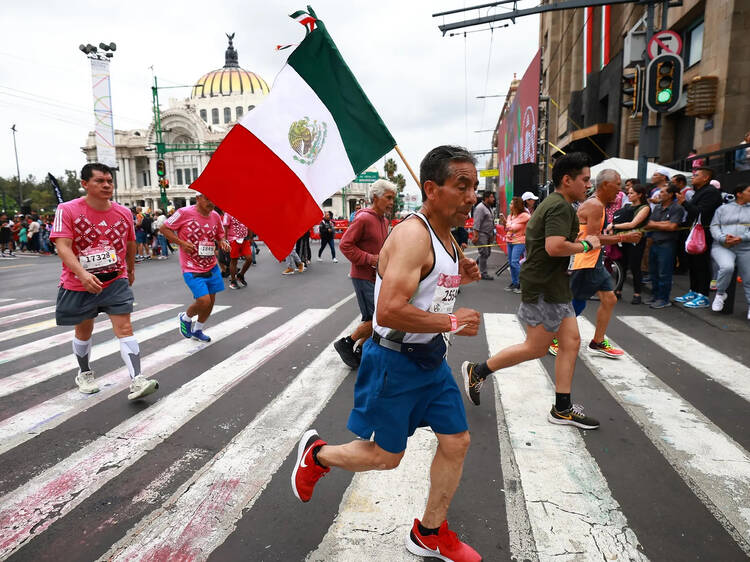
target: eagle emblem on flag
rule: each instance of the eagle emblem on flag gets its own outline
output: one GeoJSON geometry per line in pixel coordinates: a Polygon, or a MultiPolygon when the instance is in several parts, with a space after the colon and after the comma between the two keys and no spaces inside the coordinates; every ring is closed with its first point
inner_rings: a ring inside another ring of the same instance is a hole
{"type": "Polygon", "coordinates": [[[289,129],[288,137],[291,148],[297,153],[293,157],[295,161],[299,162],[306,165],[311,165],[316,159],[324,145],[327,133],[327,123],[321,122],[306,117],[292,123],[289,129]]]}

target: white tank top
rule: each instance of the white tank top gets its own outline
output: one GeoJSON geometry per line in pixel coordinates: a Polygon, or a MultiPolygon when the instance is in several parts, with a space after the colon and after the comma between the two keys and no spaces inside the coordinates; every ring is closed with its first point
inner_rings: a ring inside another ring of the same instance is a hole
{"type": "MultiPolygon", "coordinates": [[[[425,216],[420,213],[414,213],[416,217],[423,221],[430,233],[432,254],[434,258],[434,264],[427,276],[420,281],[416,291],[409,302],[414,306],[422,310],[435,313],[452,313],[461,278],[457,258],[458,253],[455,245],[451,242],[453,256],[450,255],[434,232],[425,216]]],[[[407,333],[380,326],[377,321],[377,306],[382,279],[378,273],[376,277],[374,294],[375,300],[375,312],[373,316],[373,330],[382,337],[392,341],[407,343],[427,343],[435,337],[437,333],[407,333]]]]}

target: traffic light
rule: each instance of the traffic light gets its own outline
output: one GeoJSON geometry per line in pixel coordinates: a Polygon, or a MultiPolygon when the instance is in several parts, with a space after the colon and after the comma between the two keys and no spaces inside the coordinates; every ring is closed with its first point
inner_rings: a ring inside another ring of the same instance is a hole
{"type": "Polygon", "coordinates": [[[680,56],[669,53],[663,53],[652,60],[649,64],[646,71],[646,105],[654,112],[667,112],[673,109],[678,103],[682,93],[683,60],[680,56]]]}
{"type": "Polygon", "coordinates": [[[165,178],[160,178],[159,180],[159,184],[160,188],[166,189],[169,188],[169,180],[165,178]]]}
{"type": "Polygon", "coordinates": [[[626,108],[631,109],[631,114],[635,112],[637,91],[637,74],[622,76],[622,100],[621,105],[626,108]]]}
{"type": "Polygon", "coordinates": [[[156,163],[156,171],[158,176],[162,178],[166,175],[166,168],[165,161],[162,159],[158,159],[156,163]]]}

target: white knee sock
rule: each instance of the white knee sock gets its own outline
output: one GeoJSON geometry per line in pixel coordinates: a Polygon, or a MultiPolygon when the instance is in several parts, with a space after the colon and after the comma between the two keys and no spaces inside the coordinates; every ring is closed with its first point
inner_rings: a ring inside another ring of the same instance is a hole
{"type": "Polygon", "coordinates": [[[140,353],[138,341],[134,336],[128,336],[123,338],[119,338],[121,355],[125,364],[128,369],[131,379],[135,378],[136,376],[140,375],[140,353]]]}
{"type": "Polygon", "coordinates": [[[91,350],[91,339],[87,340],[79,340],[74,336],[72,343],[73,351],[79,365],[80,372],[90,371],[89,362],[89,357],[91,350]]]}

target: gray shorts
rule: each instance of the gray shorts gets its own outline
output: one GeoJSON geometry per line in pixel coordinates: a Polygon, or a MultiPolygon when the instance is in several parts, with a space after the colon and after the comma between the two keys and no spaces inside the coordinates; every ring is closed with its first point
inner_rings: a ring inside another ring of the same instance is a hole
{"type": "Polygon", "coordinates": [[[114,281],[98,294],[90,293],[86,291],[76,291],[59,287],[56,305],[56,325],[77,325],[86,320],[94,318],[101,312],[112,315],[130,314],[133,310],[134,296],[127,279],[123,278],[114,281]]]}
{"type": "Polygon", "coordinates": [[[549,303],[544,300],[544,295],[540,295],[536,303],[531,303],[521,302],[517,314],[518,318],[528,326],[533,327],[542,324],[547,332],[553,333],[557,332],[564,318],[569,317],[575,317],[575,312],[570,302],[566,303],[549,303]]]}
{"type": "Polygon", "coordinates": [[[373,320],[374,310],[374,291],[375,283],[371,281],[356,278],[352,278],[352,280],[363,323],[364,322],[373,320]]]}

